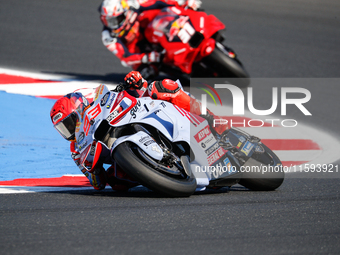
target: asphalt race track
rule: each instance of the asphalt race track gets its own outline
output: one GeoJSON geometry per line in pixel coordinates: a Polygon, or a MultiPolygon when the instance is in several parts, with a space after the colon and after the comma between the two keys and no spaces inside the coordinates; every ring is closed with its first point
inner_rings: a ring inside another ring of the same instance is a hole
{"type": "MultiPolygon", "coordinates": [[[[276,192],[252,192],[240,186],[196,194],[189,198],[173,199],[160,197],[144,188],[137,188],[127,193],[104,191],[86,191],[16,194],[0,194],[0,254],[187,254],[340,254],[340,197],[339,178],[288,178],[276,192]]],[[[258,1],[243,0],[221,1],[203,1],[204,9],[221,19],[227,27],[227,44],[236,51],[252,77],[263,78],[340,78],[340,3],[334,0],[258,1]]],[[[97,9],[101,1],[95,0],[49,1],[37,0],[25,1],[0,1],[0,67],[62,75],[92,81],[119,82],[129,70],[121,66],[118,60],[107,51],[101,42],[101,26],[97,9]]],[[[318,99],[318,104],[311,107],[314,119],[304,120],[306,124],[314,125],[339,139],[339,87],[335,85],[330,87],[314,86],[313,93],[318,99]]]]}

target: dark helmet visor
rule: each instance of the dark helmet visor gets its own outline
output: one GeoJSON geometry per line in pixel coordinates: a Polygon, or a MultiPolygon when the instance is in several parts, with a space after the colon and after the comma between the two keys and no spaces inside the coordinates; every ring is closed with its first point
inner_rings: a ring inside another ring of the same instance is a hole
{"type": "Polygon", "coordinates": [[[125,20],[125,15],[123,12],[122,14],[116,17],[112,17],[106,16],[106,19],[108,27],[112,29],[116,29],[123,25],[123,24],[125,20]]]}
{"type": "Polygon", "coordinates": [[[65,139],[69,140],[73,140],[75,136],[75,132],[76,126],[78,119],[77,114],[74,112],[72,112],[72,113],[62,120],[55,125],[54,126],[57,130],[65,139]]]}

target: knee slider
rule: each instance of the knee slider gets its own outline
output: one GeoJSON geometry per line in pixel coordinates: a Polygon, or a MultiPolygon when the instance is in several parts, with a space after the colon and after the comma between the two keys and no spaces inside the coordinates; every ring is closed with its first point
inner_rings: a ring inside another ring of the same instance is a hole
{"type": "Polygon", "coordinates": [[[148,90],[149,95],[154,99],[159,99],[166,100],[163,95],[168,94],[173,94],[177,93],[180,89],[180,88],[177,83],[169,79],[165,79],[162,81],[156,81],[151,83],[148,90]]]}
{"type": "Polygon", "coordinates": [[[161,87],[162,86],[164,90],[168,90],[165,92],[171,93],[175,93],[180,89],[177,83],[172,80],[168,79],[164,79],[161,83],[161,87]]]}
{"type": "Polygon", "coordinates": [[[156,87],[157,92],[164,93],[169,93],[173,94],[179,91],[180,89],[177,83],[169,79],[165,79],[162,81],[156,81],[154,84],[155,89],[156,87]]]}

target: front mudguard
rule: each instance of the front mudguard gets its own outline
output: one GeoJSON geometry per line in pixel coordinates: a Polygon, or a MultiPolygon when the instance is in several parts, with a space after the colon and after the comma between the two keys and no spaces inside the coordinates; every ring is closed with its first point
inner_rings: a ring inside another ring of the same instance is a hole
{"type": "Polygon", "coordinates": [[[164,154],[162,149],[155,141],[150,135],[143,131],[140,131],[136,133],[131,135],[121,137],[116,140],[113,144],[113,145],[111,149],[111,157],[113,153],[113,152],[118,145],[127,141],[131,142],[135,144],[146,153],[151,157],[156,160],[160,160],[162,159],[164,154]]]}

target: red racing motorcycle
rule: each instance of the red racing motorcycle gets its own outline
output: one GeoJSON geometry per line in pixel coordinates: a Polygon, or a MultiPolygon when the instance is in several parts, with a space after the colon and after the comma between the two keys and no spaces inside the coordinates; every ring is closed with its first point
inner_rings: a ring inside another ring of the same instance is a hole
{"type": "Polygon", "coordinates": [[[148,41],[155,45],[159,45],[163,51],[163,58],[160,70],[171,75],[176,76],[182,75],[189,77],[220,77],[237,78],[235,84],[241,87],[248,86],[250,82],[249,75],[238,58],[233,50],[222,44],[224,38],[220,31],[225,30],[225,25],[213,15],[209,15],[204,12],[175,7],[168,7],[161,10],[159,13],[149,25],[145,31],[145,36],[148,41]]]}

